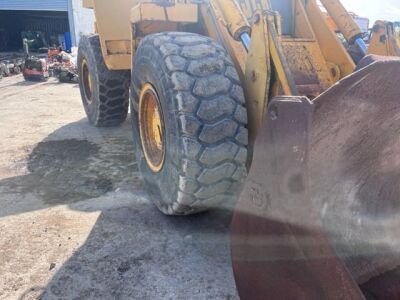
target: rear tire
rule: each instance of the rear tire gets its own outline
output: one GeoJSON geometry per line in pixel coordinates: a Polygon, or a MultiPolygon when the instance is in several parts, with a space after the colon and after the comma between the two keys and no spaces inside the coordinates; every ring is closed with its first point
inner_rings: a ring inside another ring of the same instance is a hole
{"type": "Polygon", "coordinates": [[[99,37],[97,34],[92,36],[83,36],[80,41],[78,53],[78,61],[79,83],[82,101],[86,113],[89,120],[94,126],[103,127],[117,126],[126,120],[129,104],[129,86],[130,76],[129,71],[118,71],[108,70],[102,55],[99,37]]]}
{"type": "Polygon", "coordinates": [[[248,138],[247,125],[247,112],[242,88],[234,65],[224,49],[207,37],[189,33],[170,32],[150,35],[143,39],[133,60],[131,94],[131,110],[134,138],[138,165],[144,179],[147,190],[153,201],[163,213],[171,215],[185,215],[201,212],[213,207],[230,206],[238,196],[247,173],[246,168],[248,138]],[[141,138],[144,124],[140,124],[139,115],[142,111],[142,96],[147,87],[151,87],[157,96],[161,113],[163,138],[164,160],[161,169],[154,168],[145,153],[141,138]]]}

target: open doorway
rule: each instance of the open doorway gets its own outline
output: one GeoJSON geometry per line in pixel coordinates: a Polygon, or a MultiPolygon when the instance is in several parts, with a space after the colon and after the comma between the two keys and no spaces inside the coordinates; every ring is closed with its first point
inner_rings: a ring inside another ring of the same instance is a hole
{"type": "Polygon", "coordinates": [[[38,51],[41,49],[51,47],[61,47],[67,50],[71,43],[69,22],[68,21],[68,12],[50,11],[34,11],[0,10],[0,51],[20,51],[23,47],[22,39],[26,37],[29,41],[30,50],[34,51],[38,51]]]}

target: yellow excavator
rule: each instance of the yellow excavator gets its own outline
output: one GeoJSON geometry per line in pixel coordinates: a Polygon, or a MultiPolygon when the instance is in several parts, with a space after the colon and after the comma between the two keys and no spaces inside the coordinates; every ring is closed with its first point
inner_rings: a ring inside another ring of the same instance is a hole
{"type": "Polygon", "coordinates": [[[400,101],[399,97],[400,59],[370,57],[358,26],[338,0],[320,0],[322,4],[338,26],[349,44],[363,57],[358,68],[327,22],[316,0],[168,0],[150,1],[128,0],[83,0],[85,8],[93,8],[96,19],[96,35],[81,37],[78,56],[79,79],[83,105],[89,120],[95,126],[116,126],[125,121],[130,108],[136,157],[149,197],[162,212],[169,215],[186,215],[201,212],[214,207],[235,207],[231,231],[232,262],[239,295],[243,299],[398,299],[400,292],[399,222],[400,194],[400,101]]]}

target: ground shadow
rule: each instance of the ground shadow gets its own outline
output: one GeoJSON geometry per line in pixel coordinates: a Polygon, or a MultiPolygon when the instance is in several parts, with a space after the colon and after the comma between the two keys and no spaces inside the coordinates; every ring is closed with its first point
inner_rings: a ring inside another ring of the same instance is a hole
{"type": "Polygon", "coordinates": [[[58,205],[67,205],[71,209],[77,211],[102,211],[85,243],[73,253],[72,257],[61,267],[56,266],[57,271],[50,282],[46,287],[33,287],[24,293],[21,299],[30,299],[34,296],[43,299],[227,299],[237,297],[231,269],[228,241],[228,229],[231,217],[231,212],[218,210],[205,214],[183,218],[168,217],[161,214],[151,203],[142,188],[142,184],[134,158],[129,122],[119,129],[98,129],[90,127],[85,119],[60,128],[32,149],[27,161],[28,175],[0,180],[0,193],[10,199],[24,195],[29,195],[33,202],[28,205],[10,205],[0,212],[0,217],[58,205]],[[127,197],[132,199],[127,202],[119,200],[127,197]]]}
{"type": "Polygon", "coordinates": [[[11,86],[19,87],[20,86],[33,86],[44,82],[45,81],[39,80],[26,80],[22,78],[24,77],[21,77],[21,81],[19,81],[10,85],[11,86]]]}
{"type": "Polygon", "coordinates": [[[57,78],[56,81],[49,82],[46,84],[50,86],[53,85],[61,85],[65,84],[67,85],[71,85],[71,87],[75,88],[79,88],[79,84],[75,82],[60,82],[57,78]]]}
{"type": "Polygon", "coordinates": [[[141,182],[138,178],[138,174],[134,156],[132,141],[128,123],[119,129],[100,129],[91,127],[85,119],[78,122],[69,124],[55,131],[31,150],[26,162],[27,175],[8,178],[0,181],[0,193],[10,199],[24,195],[28,195],[31,200],[30,205],[5,205],[0,212],[0,217],[21,213],[54,205],[65,204],[69,205],[75,202],[98,197],[121,188],[140,189],[141,182]]]}

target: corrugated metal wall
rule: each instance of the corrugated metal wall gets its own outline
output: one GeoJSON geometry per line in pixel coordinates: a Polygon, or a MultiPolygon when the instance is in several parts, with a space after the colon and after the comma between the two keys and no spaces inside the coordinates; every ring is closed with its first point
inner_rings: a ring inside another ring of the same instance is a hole
{"type": "Polygon", "coordinates": [[[53,11],[68,11],[68,0],[0,0],[0,10],[39,10],[44,11],[42,10],[53,11]]]}

